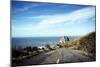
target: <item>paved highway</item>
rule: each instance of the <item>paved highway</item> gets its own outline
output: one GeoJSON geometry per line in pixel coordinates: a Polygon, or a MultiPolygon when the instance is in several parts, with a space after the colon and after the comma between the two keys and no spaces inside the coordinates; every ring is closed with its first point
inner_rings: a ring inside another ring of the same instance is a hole
{"type": "Polygon", "coordinates": [[[22,66],[25,65],[32,65],[45,64],[51,64],[64,63],[68,63],[77,62],[81,62],[92,61],[94,60],[90,58],[81,54],[80,54],[74,50],[73,50],[69,48],[59,48],[61,49],[57,49],[53,51],[41,54],[37,56],[32,57],[23,61],[23,62],[19,64],[17,64],[22,66]]]}

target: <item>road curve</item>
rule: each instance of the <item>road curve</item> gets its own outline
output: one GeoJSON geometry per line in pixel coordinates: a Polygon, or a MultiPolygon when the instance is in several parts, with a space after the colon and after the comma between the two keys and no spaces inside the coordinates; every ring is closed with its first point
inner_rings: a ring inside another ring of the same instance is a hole
{"type": "Polygon", "coordinates": [[[93,61],[95,60],[88,57],[81,54],[80,54],[74,50],[73,50],[69,48],[59,48],[61,49],[57,49],[53,51],[41,54],[37,56],[32,57],[28,59],[26,59],[21,63],[17,64],[18,66],[29,65],[33,65],[46,64],[50,64],[63,63],[68,63],[81,62],[93,61]]]}

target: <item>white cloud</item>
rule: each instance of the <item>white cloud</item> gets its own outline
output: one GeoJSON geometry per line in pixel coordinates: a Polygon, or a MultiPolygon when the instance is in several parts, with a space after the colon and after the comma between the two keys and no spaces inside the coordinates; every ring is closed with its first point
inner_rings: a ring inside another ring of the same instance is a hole
{"type": "MultiPolygon", "coordinates": [[[[24,31],[25,35],[34,35],[35,37],[35,33],[37,36],[39,34],[40,35],[44,34],[42,35],[50,35],[48,34],[53,35],[58,35],[56,34],[61,35],[59,34],[64,35],[67,33],[68,35],[71,34],[75,33],[75,35],[78,34],[82,34],[86,32],[84,32],[86,29],[87,28],[83,29],[80,30],[82,31],[78,30],[77,29],[78,33],[77,32],[73,32],[72,29],[68,28],[70,27],[63,28],[65,27],[61,28],[57,29],[58,28],[54,29],[52,27],[52,26],[59,25],[64,24],[62,23],[66,24],[70,24],[83,23],[95,15],[95,7],[90,7],[82,9],[81,9],[68,14],[69,13],[63,14],[49,15],[43,15],[32,17],[25,17],[28,19],[33,19],[31,18],[36,19],[41,21],[38,21],[38,24],[33,26],[29,26],[25,27],[27,26],[23,27],[24,26],[19,27],[15,27],[15,29],[13,26],[13,30],[18,31],[18,33],[18,35],[23,34],[24,31]],[[51,29],[49,29],[50,27],[51,29]],[[52,28],[53,30],[51,30],[52,28]],[[61,31],[63,32],[60,32],[61,31]]],[[[15,32],[13,32],[13,36],[14,35],[16,35],[17,33],[15,34],[15,32]]],[[[73,28],[75,31],[76,29],[75,27],[75,30],[73,26],[73,28]]],[[[89,31],[90,30],[91,31],[89,27],[89,30],[86,30],[89,31]]]]}
{"type": "MultiPolygon", "coordinates": [[[[24,5],[21,7],[15,9],[15,12],[20,12],[27,11],[28,10],[29,12],[29,9],[41,6],[44,4],[37,4],[35,3],[31,4],[33,3],[30,4],[26,5],[28,6],[24,5]]],[[[27,4],[27,3],[26,2],[26,4],[27,4]]]]}
{"type": "Polygon", "coordinates": [[[38,29],[50,27],[50,26],[64,23],[74,23],[72,24],[77,23],[81,23],[85,21],[86,20],[87,20],[95,15],[95,7],[89,7],[87,8],[81,9],[71,13],[67,14],[63,14],[51,15],[45,15],[34,17],[28,17],[31,18],[36,18],[41,19],[41,20],[38,25],[34,27],[34,29],[38,29]],[[81,20],[81,21],[80,22],[80,20],[81,20]]]}

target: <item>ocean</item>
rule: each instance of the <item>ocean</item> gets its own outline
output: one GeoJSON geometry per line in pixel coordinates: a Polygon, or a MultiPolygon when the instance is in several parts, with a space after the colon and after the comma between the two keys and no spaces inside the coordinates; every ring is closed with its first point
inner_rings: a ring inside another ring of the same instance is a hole
{"type": "MultiPolygon", "coordinates": [[[[13,37],[11,42],[13,49],[15,47],[19,47],[23,48],[29,46],[33,47],[34,46],[38,46],[39,47],[43,46],[56,44],[59,43],[59,42],[61,38],[62,37],[14,37],[14,39],[13,37]]],[[[78,37],[76,36],[71,36],[70,35],[69,40],[73,40],[78,37]]]]}

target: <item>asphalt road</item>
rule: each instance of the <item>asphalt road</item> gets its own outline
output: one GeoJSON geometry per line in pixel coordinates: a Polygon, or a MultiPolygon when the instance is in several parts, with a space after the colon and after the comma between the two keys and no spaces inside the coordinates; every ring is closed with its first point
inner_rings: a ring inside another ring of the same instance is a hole
{"type": "Polygon", "coordinates": [[[46,64],[51,64],[64,63],[68,63],[81,62],[93,61],[94,60],[90,58],[81,54],[80,54],[74,50],[73,50],[69,48],[61,48],[50,52],[44,53],[37,56],[32,57],[28,59],[25,59],[22,63],[16,64],[21,66],[26,65],[33,65],[46,64]]]}

